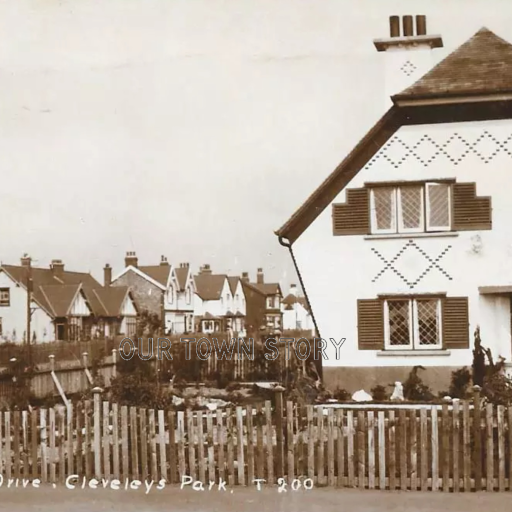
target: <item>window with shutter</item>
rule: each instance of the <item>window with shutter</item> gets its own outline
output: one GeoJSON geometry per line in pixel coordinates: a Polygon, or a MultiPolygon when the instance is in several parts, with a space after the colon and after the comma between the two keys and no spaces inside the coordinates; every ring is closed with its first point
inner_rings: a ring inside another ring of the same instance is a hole
{"type": "Polygon", "coordinates": [[[446,297],[442,302],[442,318],[443,344],[446,349],[466,349],[470,347],[469,334],[468,297],[446,297]]]}
{"type": "Polygon", "coordinates": [[[360,299],[358,302],[358,346],[360,350],[379,350],[384,348],[384,331],[383,302],[379,299],[360,299]]]}
{"type": "Polygon", "coordinates": [[[492,215],[491,198],[485,196],[477,197],[476,192],[476,183],[454,183],[453,190],[454,230],[488,230],[492,229],[492,215]]]}
{"type": "Polygon", "coordinates": [[[361,189],[351,189],[347,190],[347,201],[343,204],[333,204],[332,214],[333,222],[333,235],[345,235],[368,234],[370,230],[369,223],[369,208],[368,191],[365,187],[361,189]]]}
{"type": "Polygon", "coordinates": [[[342,204],[332,204],[333,235],[348,235],[367,234],[388,235],[415,233],[431,233],[464,230],[483,230],[492,228],[491,197],[476,197],[476,183],[457,183],[452,180],[442,180],[425,182],[395,182],[366,184],[364,189],[347,189],[347,202],[342,204]]]}

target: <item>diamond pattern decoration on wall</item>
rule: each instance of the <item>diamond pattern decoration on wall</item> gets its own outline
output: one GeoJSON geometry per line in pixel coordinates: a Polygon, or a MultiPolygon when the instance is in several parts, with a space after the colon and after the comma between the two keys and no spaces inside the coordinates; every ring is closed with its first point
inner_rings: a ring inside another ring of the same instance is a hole
{"type": "Polygon", "coordinates": [[[417,67],[412,63],[408,60],[400,67],[400,69],[405,75],[410,76],[416,71],[417,67]]]}
{"type": "Polygon", "coordinates": [[[449,280],[452,280],[452,278],[445,269],[441,266],[439,262],[447,253],[451,249],[451,245],[446,246],[440,254],[435,258],[430,256],[420,247],[413,240],[409,240],[398,252],[393,258],[389,259],[384,256],[376,249],[372,247],[371,250],[385,265],[372,280],[373,284],[388,270],[392,272],[402,280],[409,288],[413,288],[430,272],[435,268],[449,280]],[[415,251],[424,258],[427,264],[426,268],[414,279],[409,279],[404,274],[404,270],[397,269],[400,258],[408,251],[415,251]]]}
{"type": "Polygon", "coordinates": [[[415,143],[406,142],[398,136],[392,138],[374,157],[366,166],[371,168],[379,159],[383,159],[395,168],[398,168],[407,161],[416,160],[426,168],[433,162],[441,157],[449,160],[452,164],[457,165],[463,161],[468,155],[475,155],[486,164],[492,161],[500,152],[512,157],[512,149],[510,145],[512,141],[512,133],[502,140],[485,130],[473,140],[456,132],[443,141],[436,140],[427,134],[422,135],[415,143]]]}

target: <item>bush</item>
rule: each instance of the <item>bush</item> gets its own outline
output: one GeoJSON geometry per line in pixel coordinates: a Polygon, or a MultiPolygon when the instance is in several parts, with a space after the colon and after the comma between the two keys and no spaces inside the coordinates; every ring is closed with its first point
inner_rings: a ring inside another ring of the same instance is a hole
{"type": "Polygon", "coordinates": [[[423,383],[422,379],[418,374],[418,370],[425,370],[425,368],[421,366],[414,366],[410,372],[406,380],[403,385],[403,389],[404,397],[406,400],[422,402],[427,401],[431,401],[434,397],[430,387],[423,383]]]}
{"type": "Polygon", "coordinates": [[[377,385],[372,388],[371,387],[370,394],[372,395],[372,399],[377,402],[381,402],[386,401],[389,399],[389,395],[387,391],[386,392],[386,387],[381,385],[377,385]]]}
{"type": "Polygon", "coordinates": [[[471,383],[472,378],[471,371],[467,367],[463,367],[463,368],[453,371],[451,377],[451,382],[448,393],[449,397],[455,398],[464,399],[468,397],[469,393],[468,389],[471,383]]]}
{"type": "Polygon", "coordinates": [[[338,386],[334,391],[332,395],[332,397],[340,402],[346,402],[351,400],[351,393],[349,392],[345,389],[338,386]]]}

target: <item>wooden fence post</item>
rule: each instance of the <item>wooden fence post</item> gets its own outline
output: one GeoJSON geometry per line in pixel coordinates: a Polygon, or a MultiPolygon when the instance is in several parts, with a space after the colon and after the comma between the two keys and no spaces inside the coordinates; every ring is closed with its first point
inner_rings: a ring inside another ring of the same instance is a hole
{"type": "Polygon", "coordinates": [[[93,444],[95,477],[98,479],[102,477],[101,464],[101,450],[102,446],[101,441],[101,394],[103,390],[98,387],[92,389],[94,397],[94,440],[93,444]]]}
{"type": "Polygon", "coordinates": [[[276,395],[276,412],[275,410],[276,418],[276,439],[277,461],[277,478],[284,478],[284,454],[283,431],[283,416],[284,412],[283,401],[283,393],[285,389],[281,386],[277,386],[275,389],[276,395]]]}
{"type": "Polygon", "coordinates": [[[112,360],[113,364],[112,373],[112,378],[116,378],[117,374],[117,351],[116,349],[112,349],[112,360]]]}
{"type": "Polygon", "coordinates": [[[473,462],[475,481],[475,490],[479,492],[482,488],[482,462],[481,439],[481,421],[480,398],[481,387],[476,384],[473,388],[474,395],[473,398],[474,409],[473,414],[473,435],[474,439],[473,462]]]}

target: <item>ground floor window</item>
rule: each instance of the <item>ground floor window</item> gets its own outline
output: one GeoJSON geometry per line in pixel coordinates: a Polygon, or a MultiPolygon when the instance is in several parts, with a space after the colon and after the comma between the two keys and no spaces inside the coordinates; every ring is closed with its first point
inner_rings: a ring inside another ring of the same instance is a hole
{"type": "Polygon", "coordinates": [[[442,327],[441,302],[440,298],[414,298],[400,299],[385,299],[384,308],[384,324],[386,348],[393,349],[420,349],[439,348],[442,344],[441,325],[442,327]]]}

